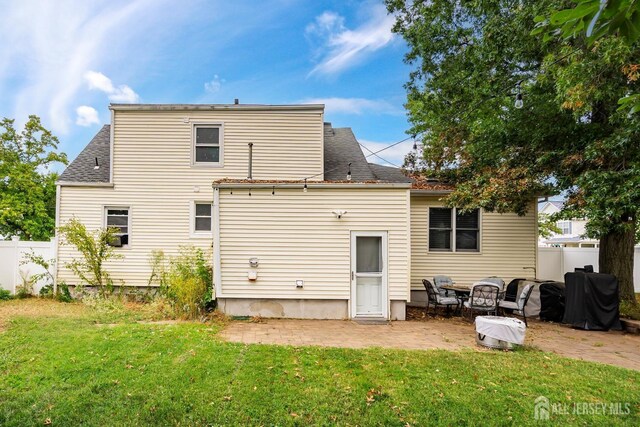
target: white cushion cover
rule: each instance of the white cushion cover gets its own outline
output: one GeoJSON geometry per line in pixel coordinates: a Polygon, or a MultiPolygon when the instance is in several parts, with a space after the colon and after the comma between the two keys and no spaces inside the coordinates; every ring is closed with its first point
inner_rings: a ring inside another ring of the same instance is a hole
{"type": "Polygon", "coordinates": [[[478,316],[475,320],[477,333],[496,339],[520,345],[524,344],[526,329],[525,323],[518,319],[495,316],[478,316]]]}
{"type": "Polygon", "coordinates": [[[518,304],[516,302],[508,301],[500,301],[499,304],[500,307],[509,309],[518,310],[519,310],[518,304]]]}
{"type": "Polygon", "coordinates": [[[454,297],[444,297],[438,296],[438,303],[440,304],[447,305],[458,304],[458,299],[454,297]]]}

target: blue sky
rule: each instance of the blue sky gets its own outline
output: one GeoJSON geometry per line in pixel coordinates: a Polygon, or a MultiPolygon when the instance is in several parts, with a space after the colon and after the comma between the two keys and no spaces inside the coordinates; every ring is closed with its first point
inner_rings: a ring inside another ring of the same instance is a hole
{"type": "MultiPolygon", "coordinates": [[[[402,62],[407,47],[400,37],[390,34],[393,18],[387,15],[382,1],[327,1],[283,0],[223,1],[205,0],[64,1],[0,0],[0,112],[0,116],[14,118],[21,126],[29,114],[37,114],[60,139],[62,149],[73,159],[103,124],[109,122],[109,102],[164,103],[232,103],[235,97],[242,103],[326,103],[325,119],[340,127],[351,127],[359,140],[373,151],[405,138],[408,126],[403,106],[409,67],[402,62]]],[[[409,141],[380,154],[392,163],[400,164],[413,143],[409,141]]],[[[385,163],[371,156],[370,161],[385,163]]]]}

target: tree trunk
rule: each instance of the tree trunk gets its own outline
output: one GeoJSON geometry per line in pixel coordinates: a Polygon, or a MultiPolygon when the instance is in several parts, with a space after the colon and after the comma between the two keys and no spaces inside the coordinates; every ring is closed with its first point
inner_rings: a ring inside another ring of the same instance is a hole
{"type": "Polygon", "coordinates": [[[634,248],[635,238],[634,227],[630,227],[626,232],[611,232],[601,237],[600,241],[599,256],[599,272],[615,275],[619,284],[619,289],[620,299],[635,303],[635,297],[633,276],[634,258],[634,248]]]}

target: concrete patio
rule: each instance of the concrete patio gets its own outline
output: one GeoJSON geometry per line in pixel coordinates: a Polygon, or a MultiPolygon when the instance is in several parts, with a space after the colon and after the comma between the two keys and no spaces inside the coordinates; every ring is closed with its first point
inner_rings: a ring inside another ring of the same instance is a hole
{"type": "MultiPolygon", "coordinates": [[[[261,319],[257,321],[231,321],[220,335],[230,342],[275,344],[279,345],[343,347],[352,348],[379,347],[422,350],[433,349],[459,350],[468,348],[486,351],[475,344],[475,332],[474,325],[459,318],[437,318],[393,322],[386,324],[362,324],[346,320],[305,320],[283,319],[261,319]]],[[[603,332],[576,330],[562,325],[530,320],[526,340],[526,345],[567,357],[619,366],[640,371],[640,335],[615,331],[603,332]]]]}

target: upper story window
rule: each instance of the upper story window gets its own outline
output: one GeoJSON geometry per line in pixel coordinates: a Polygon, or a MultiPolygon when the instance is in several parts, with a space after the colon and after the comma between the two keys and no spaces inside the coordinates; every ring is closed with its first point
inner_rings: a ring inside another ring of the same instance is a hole
{"type": "Polygon", "coordinates": [[[222,149],[223,145],[222,138],[222,125],[201,124],[199,125],[194,125],[193,136],[193,163],[197,165],[222,165],[222,149]]]}
{"type": "Polygon", "coordinates": [[[572,234],[572,222],[570,221],[558,221],[557,223],[557,227],[561,230],[561,234],[565,235],[572,234]]]}
{"type": "Polygon", "coordinates": [[[129,213],[130,211],[129,207],[105,207],[105,227],[110,228],[117,228],[116,238],[114,242],[110,243],[111,246],[121,247],[124,246],[128,246],[129,242],[130,226],[130,217],[129,213]]]}
{"type": "Polygon", "coordinates": [[[480,229],[479,209],[464,212],[455,208],[429,208],[429,251],[436,251],[461,252],[479,252],[480,229]]]}

